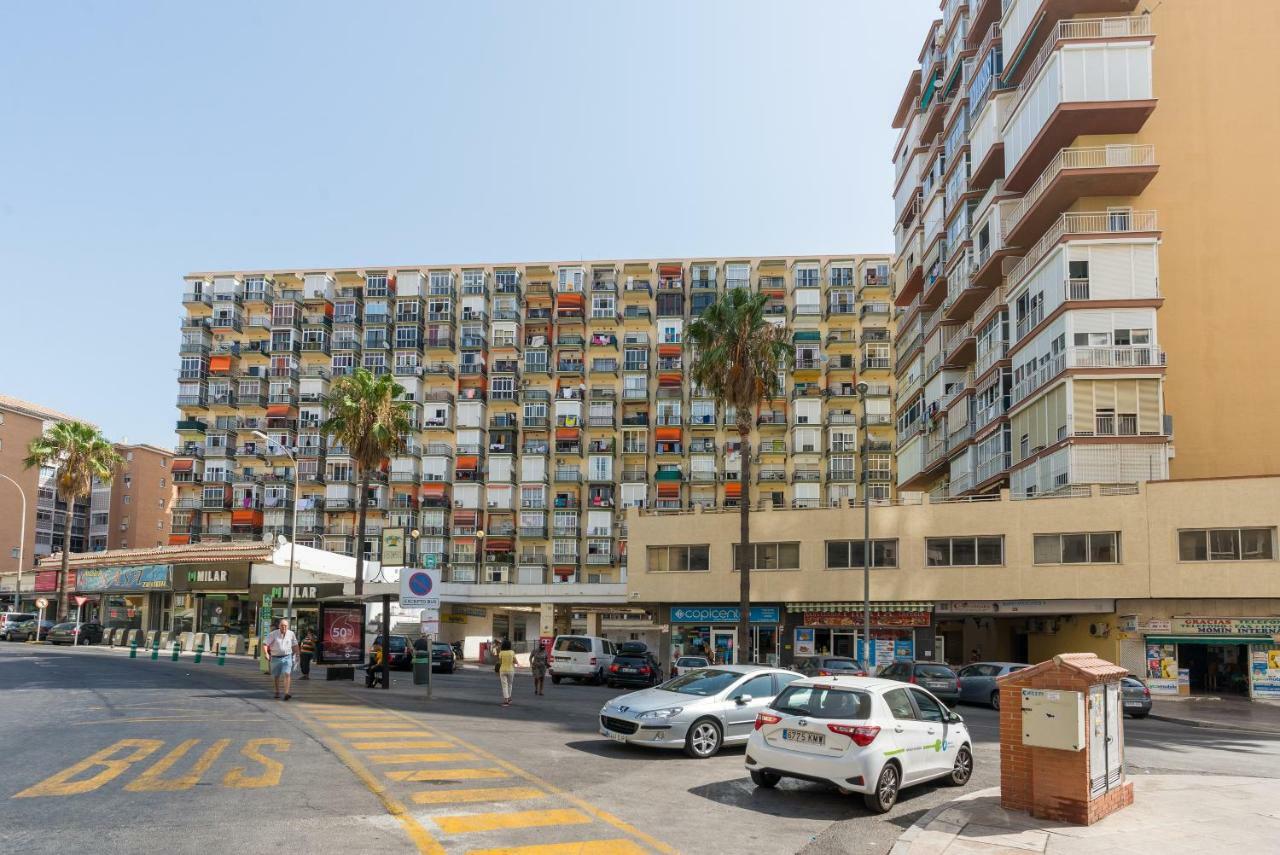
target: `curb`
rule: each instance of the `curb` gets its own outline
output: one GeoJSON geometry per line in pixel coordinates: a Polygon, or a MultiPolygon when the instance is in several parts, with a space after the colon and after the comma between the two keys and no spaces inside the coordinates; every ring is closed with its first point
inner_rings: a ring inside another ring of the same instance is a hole
{"type": "Polygon", "coordinates": [[[997,786],[971,792],[948,801],[928,811],[901,834],[890,850],[889,855],[908,855],[915,839],[934,821],[943,813],[960,803],[999,793],[1001,789],[997,786]]]}
{"type": "Polygon", "coordinates": [[[1262,724],[1248,725],[1199,719],[1186,718],[1152,712],[1148,715],[1149,719],[1186,726],[1198,728],[1224,730],[1238,732],[1273,735],[1280,735],[1280,725],[1270,725],[1262,724]]]}

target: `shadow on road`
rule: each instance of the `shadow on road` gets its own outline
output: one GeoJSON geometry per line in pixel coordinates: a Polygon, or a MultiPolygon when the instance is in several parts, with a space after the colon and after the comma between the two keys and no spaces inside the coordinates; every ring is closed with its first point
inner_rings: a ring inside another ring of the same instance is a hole
{"type": "MultiPolygon", "coordinates": [[[[747,776],[691,788],[688,793],[717,803],[772,816],[827,821],[837,821],[876,816],[864,807],[859,794],[844,795],[834,788],[810,782],[785,779],[774,789],[756,787],[747,776]]],[[[898,808],[909,805],[915,799],[925,797],[937,790],[937,785],[926,784],[906,789],[900,794],[898,808]]],[[[906,828],[927,811],[922,809],[897,815],[887,820],[906,828]]]]}

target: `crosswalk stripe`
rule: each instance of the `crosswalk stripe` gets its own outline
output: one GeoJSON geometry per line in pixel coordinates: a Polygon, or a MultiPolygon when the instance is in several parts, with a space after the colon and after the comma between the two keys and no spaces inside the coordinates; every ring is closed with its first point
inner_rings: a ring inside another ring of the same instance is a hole
{"type": "Polygon", "coordinates": [[[629,840],[621,838],[552,844],[540,844],[492,849],[469,849],[466,855],[644,855],[646,850],[629,840]]]}
{"type": "Polygon", "coordinates": [[[417,729],[391,730],[344,729],[338,732],[342,738],[355,739],[386,738],[423,738],[433,736],[430,732],[417,729]]]}
{"type": "Polygon", "coordinates": [[[360,751],[374,751],[400,749],[417,749],[438,747],[437,742],[433,741],[413,740],[353,742],[351,746],[360,751]]]}
{"type": "MultiPolygon", "coordinates": [[[[381,764],[394,764],[414,762],[432,763],[433,762],[472,761],[476,759],[474,754],[463,752],[445,752],[443,753],[393,754],[385,755],[370,755],[364,759],[371,762],[381,764]]],[[[449,747],[447,743],[441,743],[442,746],[449,747]]]]}
{"type": "Polygon", "coordinates": [[[490,787],[488,788],[465,788],[449,790],[431,790],[412,793],[409,799],[417,804],[433,804],[472,803],[488,801],[511,801],[541,798],[547,795],[544,791],[530,787],[490,787]]]}
{"type": "Polygon", "coordinates": [[[434,823],[443,831],[450,834],[457,833],[483,832],[504,829],[514,829],[553,826],[586,824],[592,821],[590,817],[580,811],[572,809],[551,809],[513,812],[495,812],[465,815],[433,817],[434,823]]]}
{"type": "Polygon", "coordinates": [[[433,780],[461,780],[499,778],[510,777],[509,773],[502,769],[490,768],[462,768],[456,769],[389,770],[385,773],[388,778],[399,781],[417,782],[433,780]]]}

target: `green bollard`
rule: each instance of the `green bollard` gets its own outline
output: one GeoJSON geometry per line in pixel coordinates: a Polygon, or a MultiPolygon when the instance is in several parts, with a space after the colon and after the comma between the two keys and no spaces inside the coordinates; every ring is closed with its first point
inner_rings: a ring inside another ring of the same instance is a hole
{"type": "Polygon", "coordinates": [[[199,665],[202,661],[202,656],[204,648],[202,643],[197,643],[195,650],[194,663],[199,665]]]}
{"type": "Polygon", "coordinates": [[[173,643],[172,650],[171,661],[175,662],[179,660],[180,648],[180,644],[177,640],[173,643]]]}
{"type": "Polygon", "coordinates": [[[137,642],[135,637],[130,644],[130,659],[137,659],[137,642]]]}
{"type": "Polygon", "coordinates": [[[154,639],[152,648],[151,657],[150,657],[152,661],[157,661],[159,652],[160,644],[159,638],[158,636],[154,639]]]}
{"type": "Polygon", "coordinates": [[[220,666],[224,666],[227,652],[227,646],[227,644],[220,645],[219,653],[217,663],[220,666]]]}

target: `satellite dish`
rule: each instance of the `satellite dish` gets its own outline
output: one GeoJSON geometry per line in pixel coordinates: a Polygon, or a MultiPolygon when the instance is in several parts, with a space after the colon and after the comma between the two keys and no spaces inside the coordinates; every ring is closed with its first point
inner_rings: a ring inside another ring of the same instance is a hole
{"type": "Polygon", "coordinates": [[[279,546],[284,546],[288,541],[282,533],[277,535],[277,542],[279,546]]]}

